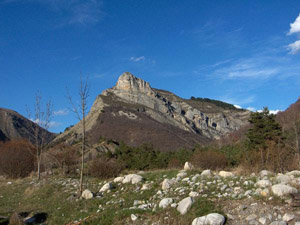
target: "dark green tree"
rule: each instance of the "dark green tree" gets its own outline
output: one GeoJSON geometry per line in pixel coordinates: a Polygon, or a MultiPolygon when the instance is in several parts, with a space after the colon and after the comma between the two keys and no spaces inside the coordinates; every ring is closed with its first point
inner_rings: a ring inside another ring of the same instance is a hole
{"type": "Polygon", "coordinates": [[[260,151],[261,161],[263,167],[268,160],[269,158],[269,149],[270,143],[278,145],[282,143],[283,136],[282,135],[282,130],[279,124],[275,119],[275,115],[270,113],[267,107],[265,107],[262,112],[256,112],[252,113],[249,120],[251,127],[248,131],[246,135],[249,141],[248,146],[250,150],[260,151]]]}

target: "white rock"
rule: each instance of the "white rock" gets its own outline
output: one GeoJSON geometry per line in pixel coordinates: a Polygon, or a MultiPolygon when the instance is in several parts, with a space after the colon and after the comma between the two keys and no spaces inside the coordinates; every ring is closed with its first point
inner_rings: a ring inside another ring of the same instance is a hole
{"type": "Polygon", "coordinates": [[[150,185],[148,184],[143,184],[142,188],[140,189],[143,190],[149,190],[150,189],[150,185]]]}
{"type": "Polygon", "coordinates": [[[291,171],[285,174],[288,174],[286,175],[300,176],[300,171],[298,170],[295,170],[291,171]]]}
{"type": "Polygon", "coordinates": [[[288,224],[284,221],[273,221],[273,222],[269,224],[271,225],[286,225],[288,224]]]}
{"type": "Polygon", "coordinates": [[[274,174],[273,173],[267,170],[262,170],[259,174],[260,177],[270,176],[274,174]]]}
{"type": "Polygon", "coordinates": [[[294,193],[297,193],[298,192],[296,188],[291,187],[287,185],[281,184],[277,184],[272,186],[272,192],[276,195],[280,197],[294,193]]]}
{"type": "Polygon", "coordinates": [[[178,210],[181,214],[182,215],[186,214],[187,212],[191,207],[194,201],[193,198],[189,197],[188,197],[186,198],[185,198],[178,203],[177,212],[178,210]]]}
{"type": "Polygon", "coordinates": [[[187,176],[187,173],[183,171],[182,171],[177,174],[177,178],[182,178],[187,176]]]}
{"type": "Polygon", "coordinates": [[[167,190],[167,189],[171,188],[171,187],[176,181],[172,179],[167,179],[166,177],[162,183],[162,188],[163,190],[167,190]]]}
{"type": "Polygon", "coordinates": [[[189,196],[194,198],[199,196],[199,194],[200,193],[196,192],[193,191],[189,193],[189,196]]]}
{"type": "Polygon", "coordinates": [[[138,217],[136,215],[132,214],[131,215],[131,220],[133,221],[137,220],[138,217]]]}
{"type": "Polygon", "coordinates": [[[184,166],[184,170],[191,170],[195,167],[189,162],[186,162],[184,166]]]}
{"type": "Polygon", "coordinates": [[[264,188],[271,186],[272,186],[272,183],[268,180],[260,180],[258,181],[257,181],[255,185],[259,187],[264,188]]]}
{"type": "Polygon", "coordinates": [[[223,225],[225,222],[225,217],[217,213],[210,213],[212,214],[208,214],[208,215],[196,218],[193,220],[192,225],[223,225]]]}
{"type": "Polygon", "coordinates": [[[201,174],[195,174],[197,175],[193,176],[191,180],[194,182],[197,180],[198,177],[199,179],[200,175],[201,174]]]}
{"type": "Polygon", "coordinates": [[[253,220],[257,218],[257,215],[255,214],[251,214],[249,215],[245,218],[248,222],[249,221],[253,220]]]}
{"type": "Polygon", "coordinates": [[[164,209],[170,205],[173,201],[173,199],[171,198],[165,198],[161,200],[159,204],[159,208],[163,208],[164,209]]]}
{"type": "Polygon", "coordinates": [[[292,221],[295,217],[295,215],[287,213],[285,214],[284,215],[282,219],[287,222],[292,221]]]}
{"type": "Polygon", "coordinates": [[[219,174],[219,176],[226,178],[228,177],[232,177],[235,175],[231,172],[223,171],[220,171],[219,174]]]}
{"type": "Polygon", "coordinates": [[[127,174],[122,182],[123,184],[128,183],[136,184],[143,181],[143,177],[139,175],[135,174],[129,174],[128,176],[127,174]]]}
{"type": "Polygon", "coordinates": [[[292,179],[287,175],[279,174],[281,175],[277,175],[276,178],[276,179],[279,183],[286,184],[290,183],[292,179]]]}
{"type": "Polygon", "coordinates": [[[93,194],[89,189],[85,189],[82,193],[81,197],[85,199],[89,199],[93,198],[94,195],[93,194]]]}
{"type": "Polygon", "coordinates": [[[208,177],[212,176],[212,174],[211,170],[207,169],[209,170],[206,170],[202,171],[201,176],[208,177]]]}
{"type": "Polygon", "coordinates": [[[115,183],[123,182],[124,178],[125,177],[116,177],[114,180],[115,183]]]}
{"type": "Polygon", "coordinates": [[[111,182],[109,182],[104,185],[103,186],[100,190],[99,192],[105,192],[112,189],[113,187],[113,186],[111,182]]]}
{"type": "Polygon", "coordinates": [[[13,183],[9,181],[8,183],[7,181],[7,185],[11,185],[13,183]]]}
{"type": "Polygon", "coordinates": [[[264,223],[265,225],[267,220],[266,217],[261,217],[260,219],[259,217],[259,221],[258,219],[259,223],[260,223],[264,225],[264,223]]]}

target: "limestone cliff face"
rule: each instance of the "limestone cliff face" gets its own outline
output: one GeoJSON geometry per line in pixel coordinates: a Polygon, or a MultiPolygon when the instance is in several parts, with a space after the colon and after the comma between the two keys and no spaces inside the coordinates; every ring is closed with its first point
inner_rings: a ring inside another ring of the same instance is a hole
{"type": "MultiPolygon", "coordinates": [[[[234,131],[246,124],[250,113],[244,110],[226,110],[212,104],[183,99],[169,92],[152,88],[149,83],[132,75],[131,73],[125,72],[119,78],[115,87],[105,90],[96,99],[87,118],[87,129],[90,135],[92,142],[96,142],[101,137],[99,136],[125,142],[130,145],[138,145],[145,142],[151,142],[159,148],[168,149],[182,147],[192,147],[196,144],[201,144],[206,143],[210,140],[215,139],[234,131]]],[[[76,133],[77,137],[81,132],[81,122],[67,132],[57,138],[69,136],[76,133]]]]}

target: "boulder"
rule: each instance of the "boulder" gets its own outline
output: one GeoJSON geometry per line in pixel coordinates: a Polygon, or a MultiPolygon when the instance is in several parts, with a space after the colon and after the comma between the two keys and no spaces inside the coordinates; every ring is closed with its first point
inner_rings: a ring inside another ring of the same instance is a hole
{"type": "Polygon", "coordinates": [[[187,213],[187,212],[191,207],[194,201],[193,198],[189,197],[185,198],[179,202],[177,209],[178,213],[179,211],[181,215],[183,215],[187,213]]]}
{"type": "Polygon", "coordinates": [[[143,184],[142,188],[140,189],[143,190],[149,190],[150,189],[150,185],[148,184],[143,184]]]}
{"type": "Polygon", "coordinates": [[[291,171],[285,174],[287,175],[300,176],[300,171],[298,170],[295,170],[291,171]]]}
{"type": "Polygon", "coordinates": [[[124,178],[125,177],[116,177],[114,180],[115,183],[123,182],[124,178]]]}
{"type": "Polygon", "coordinates": [[[284,184],[277,184],[272,186],[272,191],[274,194],[275,195],[280,197],[295,193],[299,192],[297,190],[297,189],[284,184]]]}
{"type": "Polygon", "coordinates": [[[110,182],[109,182],[104,185],[102,187],[99,191],[100,192],[105,192],[112,189],[113,187],[112,183],[110,182]]]}
{"type": "Polygon", "coordinates": [[[171,179],[167,179],[166,177],[162,183],[162,188],[163,190],[167,190],[167,189],[171,188],[171,187],[176,181],[171,179]]]}
{"type": "Polygon", "coordinates": [[[196,192],[193,191],[189,193],[189,196],[194,198],[199,196],[199,194],[200,193],[196,192]]]}
{"type": "Polygon", "coordinates": [[[268,180],[260,180],[258,181],[257,181],[255,185],[259,187],[264,188],[271,186],[272,186],[272,183],[268,180]]]}
{"type": "Polygon", "coordinates": [[[283,219],[283,221],[289,222],[295,219],[295,215],[293,214],[288,213],[284,214],[284,215],[282,219],[283,219]]]}
{"type": "Polygon", "coordinates": [[[84,199],[90,199],[94,197],[94,195],[89,189],[85,189],[82,193],[81,197],[84,199]]]}
{"type": "Polygon", "coordinates": [[[159,204],[159,208],[163,208],[164,209],[168,207],[173,201],[173,199],[171,198],[165,198],[161,200],[159,204]]]}
{"type": "Polygon", "coordinates": [[[278,182],[283,184],[287,184],[290,183],[292,179],[289,177],[291,176],[280,174],[276,176],[277,183],[278,182]]]}
{"type": "Polygon", "coordinates": [[[212,174],[211,170],[207,169],[209,170],[204,170],[201,174],[201,176],[209,177],[213,175],[212,174]]]}
{"type": "Polygon", "coordinates": [[[194,169],[194,167],[190,162],[186,162],[184,166],[184,169],[185,171],[194,169]]]}
{"type": "Polygon", "coordinates": [[[267,170],[262,170],[259,174],[260,177],[270,176],[274,174],[273,173],[267,170]]]}
{"type": "Polygon", "coordinates": [[[125,176],[123,181],[122,182],[123,184],[128,183],[136,184],[141,182],[143,181],[143,177],[139,175],[135,174],[130,174],[125,176]]]}
{"type": "Polygon", "coordinates": [[[193,220],[192,225],[223,225],[225,222],[225,217],[223,215],[216,213],[210,213],[212,214],[208,214],[208,215],[196,218],[193,220]]]}
{"type": "Polygon", "coordinates": [[[235,175],[231,172],[223,171],[220,171],[219,174],[219,176],[226,178],[228,177],[232,177],[235,175]]]}
{"type": "Polygon", "coordinates": [[[188,175],[187,174],[187,173],[183,171],[181,171],[177,174],[177,178],[182,178],[188,175]]]}

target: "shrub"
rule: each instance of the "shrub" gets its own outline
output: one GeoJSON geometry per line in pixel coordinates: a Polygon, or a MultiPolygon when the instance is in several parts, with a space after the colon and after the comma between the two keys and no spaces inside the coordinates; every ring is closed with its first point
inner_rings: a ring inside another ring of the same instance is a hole
{"type": "Polygon", "coordinates": [[[78,153],[74,147],[62,144],[49,151],[45,156],[45,157],[49,159],[43,162],[48,161],[49,166],[48,164],[47,167],[50,168],[57,168],[61,170],[65,175],[68,174],[76,174],[76,169],[78,168],[79,158],[80,158],[78,153]]]}
{"type": "Polygon", "coordinates": [[[196,167],[204,169],[222,169],[226,167],[227,167],[227,162],[226,157],[223,153],[216,151],[212,150],[200,151],[199,150],[195,152],[191,158],[191,163],[196,167]]]}
{"type": "Polygon", "coordinates": [[[36,150],[28,141],[24,140],[18,140],[6,142],[0,146],[0,173],[5,176],[11,178],[22,178],[27,176],[34,170],[35,166],[35,154],[36,150]]]}
{"type": "Polygon", "coordinates": [[[114,159],[110,159],[106,157],[103,156],[102,158],[97,158],[90,162],[89,171],[91,176],[105,179],[115,177],[119,175],[123,169],[124,167],[114,159]]]}

